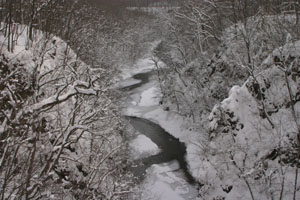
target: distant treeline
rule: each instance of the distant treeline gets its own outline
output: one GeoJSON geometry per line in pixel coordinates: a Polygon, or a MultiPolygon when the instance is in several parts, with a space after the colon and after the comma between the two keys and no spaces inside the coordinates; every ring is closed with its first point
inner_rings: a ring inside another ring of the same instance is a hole
{"type": "Polygon", "coordinates": [[[181,0],[109,0],[111,1],[103,0],[89,0],[94,3],[93,4],[101,6],[105,6],[112,7],[110,6],[117,7],[162,7],[177,6],[181,3],[185,1],[181,0]]]}

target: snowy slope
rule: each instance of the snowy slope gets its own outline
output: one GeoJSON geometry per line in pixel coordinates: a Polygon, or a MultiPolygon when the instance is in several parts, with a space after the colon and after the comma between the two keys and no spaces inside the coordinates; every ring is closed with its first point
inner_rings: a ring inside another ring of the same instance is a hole
{"type": "Polygon", "coordinates": [[[289,42],[284,46],[273,51],[261,66],[264,70],[254,77],[250,77],[242,86],[235,86],[230,90],[228,98],[224,99],[220,104],[216,105],[209,116],[210,140],[207,148],[203,148],[202,153],[205,158],[202,162],[204,171],[199,178],[204,185],[200,191],[203,199],[216,197],[217,196],[232,199],[276,199],[281,196],[284,199],[293,199],[294,190],[300,182],[295,179],[297,173],[295,166],[299,159],[291,153],[297,151],[297,138],[300,106],[298,94],[300,84],[299,75],[299,60],[300,41],[295,43],[289,42]],[[230,186],[230,193],[225,188],[230,186]],[[290,94],[294,100],[291,103],[290,94]]]}
{"type": "Polygon", "coordinates": [[[5,184],[5,195],[18,196],[26,191],[31,195],[36,195],[42,199],[58,199],[62,193],[66,199],[79,198],[108,198],[113,199],[121,198],[122,193],[115,195],[115,191],[121,192],[123,187],[127,190],[130,185],[120,184],[124,181],[122,169],[126,153],[120,132],[121,126],[117,107],[111,93],[101,81],[101,76],[110,76],[109,72],[98,73],[98,69],[92,69],[80,60],[68,44],[58,37],[34,29],[34,41],[28,41],[27,26],[16,26],[17,35],[15,39],[13,51],[7,51],[7,38],[0,34],[1,52],[0,60],[1,64],[0,72],[1,78],[0,105],[1,109],[0,120],[1,150],[0,171],[0,186],[7,175],[12,177],[5,184]],[[6,151],[15,152],[16,160],[10,164],[10,155],[6,151]]]}

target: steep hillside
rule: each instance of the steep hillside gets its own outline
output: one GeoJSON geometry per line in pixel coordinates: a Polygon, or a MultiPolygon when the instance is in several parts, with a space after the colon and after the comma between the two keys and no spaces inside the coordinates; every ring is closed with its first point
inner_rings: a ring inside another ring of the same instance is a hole
{"type": "Polygon", "coordinates": [[[122,168],[125,163],[126,154],[121,131],[122,127],[118,113],[118,108],[115,102],[116,94],[108,89],[109,83],[100,77],[110,76],[110,72],[102,69],[93,69],[81,61],[65,42],[59,38],[36,30],[34,42],[28,39],[27,32],[27,26],[18,26],[14,44],[14,51],[7,51],[7,37],[1,36],[1,58],[0,105],[1,109],[0,116],[0,198],[5,199],[17,198],[34,199],[117,199],[124,195],[121,191],[128,190],[131,184],[124,184],[128,179],[122,168]]]}
{"type": "MultiPolygon", "coordinates": [[[[267,14],[267,10],[251,10],[254,14],[250,16],[243,16],[239,19],[222,24],[224,27],[214,27],[220,21],[214,21],[213,17],[219,16],[223,20],[221,13],[212,14],[204,9],[199,2],[193,1],[190,5],[171,13],[166,24],[170,29],[170,34],[164,38],[156,50],[156,56],[166,63],[166,67],[156,66],[159,71],[160,88],[163,96],[161,103],[167,113],[181,119],[179,138],[186,142],[188,148],[187,157],[192,173],[199,181],[199,199],[212,199],[216,200],[229,199],[297,199],[299,187],[298,175],[299,159],[299,134],[300,130],[299,121],[299,52],[300,48],[299,35],[299,24],[295,15],[289,14],[267,14]],[[197,139],[193,136],[196,131],[198,135],[197,139]],[[205,39],[205,36],[218,39],[205,39]],[[186,140],[192,136],[192,141],[186,140]]],[[[209,8],[223,9],[222,2],[214,4],[208,0],[209,8]]],[[[228,9],[233,9],[228,5],[228,9]]]]}
{"type": "Polygon", "coordinates": [[[299,114],[300,110],[299,95],[299,75],[300,41],[294,42],[289,42],[285,45],[273,51],[264,62],[259,66],[264,70],[255,76],[251,77],[241,86],[234,86],[230,91],[228,97],[214,107],[209,117],[210,137],[210,141],[206,148],[202,151],[203,158],[202,162],[203,172],[200,177],[200,181],[203,185],[200,193],[203,199],[209,198],[230,199],[296,199],[296,193],[299,189],[300,182],[297,177],[299,164],[299,114]]]}

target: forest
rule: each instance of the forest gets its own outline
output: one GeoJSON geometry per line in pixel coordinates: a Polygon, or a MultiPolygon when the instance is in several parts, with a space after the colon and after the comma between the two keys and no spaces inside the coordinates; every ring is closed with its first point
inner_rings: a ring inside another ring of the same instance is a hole
{"type": "Polygon", "coordinates": [[[95,199],[112,200],[299,200],[300,181],[298,177],[300,162],[300,0],[0,0],[0,200],[58,199],[75,200],[95,199]]]}

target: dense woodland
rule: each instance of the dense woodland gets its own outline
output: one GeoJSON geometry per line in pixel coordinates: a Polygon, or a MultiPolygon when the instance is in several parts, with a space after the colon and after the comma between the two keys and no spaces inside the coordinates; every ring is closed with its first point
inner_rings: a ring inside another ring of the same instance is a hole
{"type": "Polygon", "coordinates": [[[160,103],[164,110],[173,112],[185,119],[187,128],[199,132],[197,144],[197,162],[190,163],[191,170],[199,186],[199,199],[239,199],[238,194],[245,194],[244,199],[260,200],[265,199],[299,199],[300,133],[299,109],[300,1],[294,0],[108,0],[0,0],[1,31],[0,35],[0,199],[131,199],[132,188],[137,184],[128,169],[128,150],[124,135],[126,123],[122,118],[120,98],[124,94],[113,87],[124,65],[129,66],[144,55],[153,41],[159,41],[153,52],[153,60],[162,96],[160,103]],[[167,67],[159,66],[159,61],[163,62],[167,67]]]}

